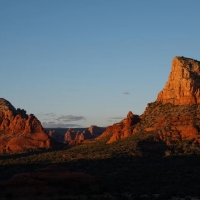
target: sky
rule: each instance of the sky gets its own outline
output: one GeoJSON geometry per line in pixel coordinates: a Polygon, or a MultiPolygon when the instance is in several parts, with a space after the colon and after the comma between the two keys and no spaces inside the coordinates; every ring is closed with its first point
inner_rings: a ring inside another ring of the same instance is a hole
{"type": "Polygon", "coordinates": [[[29,115],[33,113],[41,122],[44,127],[89,127],[90,125],[107,126],[117,122],[126,117],[129,110],[138,115],[142,114],[148,103],[156,100],[158,92],[162,90],[168,78],[170,72],[172,59],[176,56],[183,56],[200,60],[200,28],[199,24],[200,14],[199,10],[200,6],[200,0],[168,0],[164,1],[152,0],[70,0],[0,0],[0,97],[10,101],[15,108],[25,109],[29,115]]]}

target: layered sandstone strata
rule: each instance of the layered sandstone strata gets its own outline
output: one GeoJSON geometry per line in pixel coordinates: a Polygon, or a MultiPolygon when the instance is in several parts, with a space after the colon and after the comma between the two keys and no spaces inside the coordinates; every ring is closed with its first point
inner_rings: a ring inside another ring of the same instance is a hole
{"type": "Polygon", "coordinates": [[[163,103],[171,103],[175,105],[195,104],[200,103],[200,62],[196,60],[188,58],[182,57],[175,57],[172,62],[172,66],[170,74],[167,82],[163,90],[159,93],[156,101],[159,101],[163,103]]]}

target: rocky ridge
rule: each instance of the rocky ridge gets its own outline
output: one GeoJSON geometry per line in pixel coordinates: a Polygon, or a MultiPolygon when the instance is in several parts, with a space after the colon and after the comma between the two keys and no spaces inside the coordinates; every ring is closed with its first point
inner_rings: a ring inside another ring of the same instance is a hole
{"type": "Polygon", "coordinates": [[[54,142],[50,138],[45,132],[40,122],[33,114],[27,115],[25,110],[23,109],[15,109],[15,107],[8,101],[2,98],[0,98],[0,153],[10,153],[26,151],[26,150],[41,149],[39,148],[46,149],[51,148],[54,142]]]}
{"type": "Polygon", "coordinates": [[[107,127],[106,131],[102,133],[103,134],[96,138],[98,140],[107,136],[110,136],[110,138],[107,143],[111,143],[119,139],[121,139],[130,136],[132,133],[132,131],[137,123],[140,121],[140,117],[138,115],[134,115],[130,110],[127,115],[127,118],[124,119],[119,122],[107,127]]]}

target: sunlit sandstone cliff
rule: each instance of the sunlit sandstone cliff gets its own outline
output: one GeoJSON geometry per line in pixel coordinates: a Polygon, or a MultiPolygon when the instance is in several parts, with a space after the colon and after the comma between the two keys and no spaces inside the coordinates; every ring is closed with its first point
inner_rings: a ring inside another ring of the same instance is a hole
{"type": "Polygon", "coordinates": [[[163,103],[171,103],[175,105],[183,105],[188,104],[188,105],[200,103],[200,62],[196,60],[188,58],[182,57],[175,57],[172,62],[172,66],[168,81],[165,86],[163,90],[159,93],[156,101],[159,101],[163,103]]]}
{"type": "Polygon", "coordinates": [[[192,143],[199,144],[200,142],[200,133],[199,135],[200,127],[200,62],[193,59],[182,57],[175,57],[172,62],[172,66],[168,81],[165,86],[163,90],[159,93],[157,98],[155,102],[148,104],[147,107],[142,115],[138,117],[139,120],[129,123],[132,119],[128,114],[126,119],[120,122],[108,127],[104,133],[99,138],[110,135],[110,140],[109,138],[108,143],[110,143],[122,138],[127,137],[133,134],[138,134],[143,133],[149,135],[150,132],[155,141],[164,141],[168,144],[171,144],[175,141],[190,140],[194,142],[192,143]]]}
{"type": "Polygon", "coordinates": [[[40,122],[33,114],[27,115],[25,110],[21,109],[15,109],[13,105],[8,101],[2,98],[0,98],[0,153],[6,153],[21,152],[26,150],[37,149],[44,149],[51,148],[53,143],[49,136],[45,133],[43,128],[40,122]]]}
{"type": "Polygon", "coordinates": [[[112,125],[107,127],[106,131],[96,139],[98,140],[102,138],[110,135],[110,138],[108,142],[106,143],[111,143],[119,139],[121,139],[130,136],[132,133],[132,131],[137,123],[140,121],[140,117],[138,115],[134,115],[131,111],[129,111],[126,118],[122,120],[118,123],[116,123],[112,125]]]}

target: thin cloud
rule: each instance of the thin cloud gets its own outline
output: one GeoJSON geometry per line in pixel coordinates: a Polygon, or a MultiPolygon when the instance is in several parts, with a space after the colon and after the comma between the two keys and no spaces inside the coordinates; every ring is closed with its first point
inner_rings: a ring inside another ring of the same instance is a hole
{"type": "Polygon", "coordinates": [[[44,128],[80,128],[82,127],[78,124],[70,124],[56,123],[52,123],[48,122],[50,123],[43,122],[42,125],[44,128]]]}
{"type": "Polygon", "coordinates": [[[47,123],[51,124],[55,124],[55,122],[53,121],[47,123]]]}
{"type": "Polygon", "coordinates": [[[55,120],[59,121],[68,122],[75,121],[86,120],[86,118],[82,116],[78,116],[68,115],[64,115],[66,116],[62,116],[55,119],[55,120]]]}
{"type": "Polygon", "coordinates": [[[121,121],[123,118],[124,120],[124,117],[116,116],[118,117],[113,117],[107,118],[108,120],[107,119],[108,123],[115,123],[121,121]]]}
{"type": "Polygon", "coordinates": [[[124,117],[119,117],[121,116],[117,117],[113,117],[107,118],[110,120],[117,120],[124,119],[124,117]]]}
{"type": "Polygon", "coordinates": [[[54,113],[46,113],[42,115],[52,116],[56,116],[56,114],[54,113]]]}
{"type": "Polygon", "coordinates": [[[123,92],[124,95],[129,95],[131,93],[127,92],[123,92]]]}

